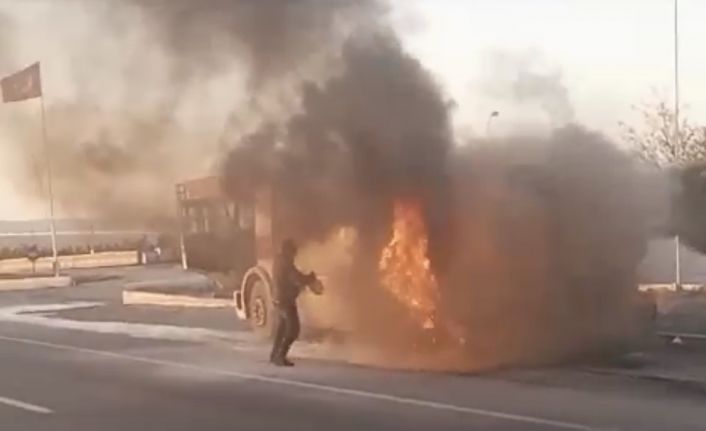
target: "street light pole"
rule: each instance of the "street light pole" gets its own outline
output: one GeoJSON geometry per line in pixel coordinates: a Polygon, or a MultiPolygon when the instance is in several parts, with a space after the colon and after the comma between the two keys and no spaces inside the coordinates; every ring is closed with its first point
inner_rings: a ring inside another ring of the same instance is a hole
{"type": "MultiPolygon", "coordinates": [[[[679,109],[680,109],[679,71],[679,49],[678,26],[678,0],[674,0],[674,38],[674,126],[675,161],[679,163],[681,156],[680,115],[679,109]]],[[[681,290],[681,276],[680,253],[680,239],[678,233],[675,237],[675,286],[676,290],[681,290]]]]}
{"type": "Polygon", "coordinates": [[[679,104],[680,100],[679,77],[679,49],[678,26],[678,0],[674,0],[674,93],[675,91],[674,98],[675,124],[674,126],[675,130],[675,140],[677,156],[678,158],[680,155],[680,127],[679,123],[680,111],[679,113],[680,108],[679,104]]]}

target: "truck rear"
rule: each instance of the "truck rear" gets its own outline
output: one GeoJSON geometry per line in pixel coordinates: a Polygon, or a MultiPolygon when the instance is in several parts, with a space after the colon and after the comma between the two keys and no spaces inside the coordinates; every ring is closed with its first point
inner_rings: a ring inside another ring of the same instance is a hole
{"type": "MultiPolygon", "coordinates": [[[[276,315],[273,311],[272,294],[272,267],[277,245],[281,239],[277,229],[275,200],[272,191],[264,188],[254,192],[249,196],[235,199],[225,194],[220,177],[212,176],[186,181],[177,185],[177,199],[179,211],[179,221],[183,237],[187,264],[191,268],[205,272],[217,285],[216,295],[222,297],[232,297],[237,315],[240,319],[249,320],[253,329],[265,336],[271,336],[275,323],[276,315]]],[[[304,324],[320,325],[322,321],[316,310],[318,299],[314,299],[312,295],[302,295],[302,320],[304,324]]]]}

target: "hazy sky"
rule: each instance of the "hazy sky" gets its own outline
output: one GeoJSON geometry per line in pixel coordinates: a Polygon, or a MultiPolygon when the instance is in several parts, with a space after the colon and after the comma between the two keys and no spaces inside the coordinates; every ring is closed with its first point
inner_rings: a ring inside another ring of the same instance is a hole
{"type": "MultiPolygon", "coordinates": [[[[650,100],[653,90],[665,98],[671,98],[673,87],[673,0],[439,0],[433,1],[417,0],[412,2],[415,18],[405,31],[407,44],[436,74],[452,95],[459,100],[463,113],[460,120],[482,128],[488,112],[495,109],[494,100],[485,97],[480,78],[486,71],[484,64],[489,51],[533,53],[537,69],[561,73],[578,121],[612,135],[617,133],[617,121],[631,119],[631,105],[650,100]]],[[[699,0],[680,0],[680,91],[682,103],[689,106],[688,114],[696,120],[706,122],[706,52],[703,45],[706,40],[706,2],[699,0]]],[[[500,116],[497,127],[504,122],[500,116]]]]}
{"type": "MultiPolygon", "coordinates": [[[[618,121],[636,121],[632,105],[649,100],[654,91],[666,98],[672,98],[673,78],[673,0],[394,0],[393,5],[394,22],[405,44],[433,73],[448,96],[456,102],[454,121],[459,133],[483,135],[488,114],[495,109],[501,113],[492,126],[492,134],[505,134],[522,127],[545,127],[558,122],[551,110],[571,110],[573,120],[618,138],[618,121]],[[534,81],[557,93],[548,101],[529,92],[519,96],[513,93],[513,74],[519,69],[534,81]]],[[[58,0],[0,0],[0,10],[15,18],[21,43],[7,67],[21,67],[37,60],[42,60],[48,105],[54,100],[76,97],[64,83],[73,71],[72,62],[81,61],[81,48],[88,38],[101,33],[89,16],[82,15],[67,6],[63,13],[57,13],[58,0]]],[[[703,48],[706,37],[706,0],[680,0],[681,95],[689,116],[696,121],[706,123],[706,86],[701,83],[706,78],[706,52],[703,48]]],[[[44,205],[27,202],[15,193],[12,186],[12,154],[0,131],[0,219],[45,216],[44,205]]],[[[208,82],[199,96],[199,118],[220,124],[228,110],[227,101],[219,96],[218,83],[208,82]]],[[[95,75],[104,77],[93,90],[100,93],[102,85],[111,86],[111,76],[118,76],[123,65],[119,59],[107,54],[95,63],[95,75]]],[[[138,44],[127,36],[125,40],[116,41],[95,37],[92,43],[103,44],[107,53],[114,43],[138,44]]],[[[14,109],[37,109],[32,101],[25,106],[0,105],[0,120],[14,109]]],[[[14,70],[0,70],[3,76],[14,70]]]]}

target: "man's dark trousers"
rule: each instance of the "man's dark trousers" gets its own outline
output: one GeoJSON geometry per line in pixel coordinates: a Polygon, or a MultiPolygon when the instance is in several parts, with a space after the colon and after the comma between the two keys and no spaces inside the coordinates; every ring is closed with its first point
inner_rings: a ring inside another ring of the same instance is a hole
{"type": "Polygon", "coordinates": [[[289,350],[294,341],[298,338],[300,331],[300,321],[296,304],[283,304],[275,306],[278,316],[277,324],[272,351],[270,357],[272,361],[282,360],[286,359],[289,350]]]}

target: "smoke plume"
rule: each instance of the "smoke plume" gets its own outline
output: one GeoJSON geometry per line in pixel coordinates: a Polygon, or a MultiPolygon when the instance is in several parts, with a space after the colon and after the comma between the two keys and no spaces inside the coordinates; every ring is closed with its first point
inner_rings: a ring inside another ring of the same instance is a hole
{"type": "MultiPolygon", "coordinates": [[[[116,115],[114,111],[106,111],[98,108],[90,109],[78,104],[56,103],[46,108],[51,132],[49,144],[55,196],[66,212],[76,215],[93,217],[139,226],[158,222],[174,215],[174,183],[187,175],[196,175],[204,167],[203,160],[209,161],[207,157],[190,156],[194,153],[194,142],[204,142],[215,138],[206,132],[184,130],[173,122],[148,112],[116,115]]],[[[36,144],[23,150],[27,166],[26,174],[29,181],[17,182],[17,190],[32,195],[43,196],[46,189],[46,176],[44,150],[38,140],[38,118],[30,115],[18,115],[14,122],[13,131],[16,142],[31,142],[36,144]]]]}
{"type": "Polygon", "coordinates": [[[635,269],[645,253],[647,206],[640,193],[642,182],[633,161],[602,136],[574,127],[556,130],[548,139],[514,137],[489,147],[470,149],[456,159],[454,178],[453,242],[446,245],[452,249],[449,267],[442,284],[446,316],[466,340],[470,358],[482,365],[521,361],[545,361],[620,348],[621,343],[639,334],[640,322],[635,305],[636,280],[635,269]]]}
{"type": "MultiPolygon", "coordinates": [[[[635,303],[635,271],[645,249],[645,204],[638,192],[641,180],[632,161],[602,136],[577,127],[559,128],[547,139],[517,137],[482,147],[454,148],[449,125],[449,104],[428,72],[404,50],[393,33],[382,31],[351,35],[340,51],[341,72],[323,83],[305,82],[300,89],[301,104],[296,114],[282,124],[270,123],[235,143],[224,165],[225,187],[234,197],[246,197],[259,187],[274,185],[281,233],[307,243],[323,240],[342,226],[354,228],[358,237],[350,270],[335,278],[358,341],[384,347],[380,359],[398,364],[420,348],[420,331],[407,317],[405,309],[384,293],[378,281],[377,265],[381,250],[389,235],[394,201],[409,198],[421,203],[429,232],[430,261],[439,279],[442,299],[436,343],[454,345],[452,356],[425,357],[414,366],[471,368],[526,361],[554,361],[619,345],[640,331],[635,303]]],[[[546,109],[566,120],[571,114],[564,88],[532,74],[520,76],[512,88],[519,98],[536,97],[546,102],[546,109]]]]}
{"type": "Polygon", "coordinates": [[[13,45],[14,35],[14,22],[10,17],[0,12],[0,70],[5,71],[5,68],[11,63],[14,56],[14,49],[13,45]]]}
{"type": "MultiPolygon", "coordinates": [[[[50,92],[47,102],[48,130],[53,157],[56,195],[62,214],[140,220],[173,215],[173,182],[213,172],[221,135],[240,135],[252,119],[259,121],[256,111],[242,107],[268,104],[263,100],[277,93],[281,83],[309,73],[307,67],[325,57],[327,52],[341,43],[345,34],[359,22],[373,19],[385,10],[371,1],[356,2],[282,1],[263,2],[214,0],[202,1],[134,1],[108,4],[80,1],[58,6],[46,4],[57,16],[64,14],[67,22],[73,22],[84,36],[78,45],[67,45],[67,50],[76,50],[61,92],[71,94],[68,98],[60,99],[50,92]]],[[[12,111],[13,120],[3,127],[4,134],[17,145],[25,176],[15,185],[32,196],[42,197],[45,190],[38,119],[35,111],[18,108],[12,111]]],[[[0,53],[4,54],[18,42],[10,37],[11,25],[1,25],[0,53]]],[[[65,28],[46,27],[35,31],[54,31],[52,37],[70,37],[65,28]]],[[[24,65],[12,63],[7,68],[18,69],[24,65]]],[[[3,54],[1,62],[12,57],[3,54]]]]}
{"type": "Polygon", "coordinates": [[[369,12],[380,7],[371,0],[322,2],[317,0],[308,0],[293,2],[278,0],[263,2],[255,2],[247,0],[210,0],[195,2],[188,0],[131,0],[146,19],[146,25],[154,28],[156,39],[170,55],[174,77],[181,79],[197,78],[205,74],[215,73],[230,65],[236,55],[248,66],[250,83],[256,88],[268,81],[284,77],[295,69],[304,65],[311,56],[332,45],[345,34],[345,28],[363,17],[373,17],[369,12]]]}
{"type": "MultiPolygon", "coordinates": [[[[213,159],[219,144],[229,147],[221,165],[226,190],[234,198],[250,197],[256,189],[271,186],[276,194],[278,234],[296,237],[303,245],[327,239],[344,226],[355,232],[355,244],[348,245],[352,258],[332,279],[353,329],[352,342],[378,346],[384,360],[397,363],[426,346],[454,352],[449,356],[424,355],[422,366],[471,368],[523,361],[554,361],[617,344],[637,330],[633,297],[636,267],[645,249],[644,204],[638,196],[639,178],[631,161],[602,136],[576,127],[558,128],[547,139],[520,137],[457,148],[450,129],[450,104],[430,73],[407,51],[385,21],[385,9],[376,2],[263,1],[135,1],[102,5],[84,1],[82,8],[111,34],[109,46],[126,34],[137,49],[121,65],[122,80],[109,108],[81,103],[53,103],[48,107],[56,166],[57,192],[65,206],[88,212],[157,216],[172,206],[155,196],[172,197],[172,183],[213,159]],[[383,245],[390,239],[393,203],[401,199],[419,203],[429,232],[429,256],[441,290],[437,332],[430,336],[409,319],[407,310],[379,286],[378,262],[383,245]],[[234,72],[243,73],[244,80],[221,94],[233,114],[218,127],[219,143],[209,127],[190,132],[181,125],[180,112],[206,109],[201,98],[189,95],[234,72]],[[276,105],[277,115],[267,115],[269,105],[276,105]]],[[[515,103],[536,102],[557,127],[573,120],[573,112],[560,74],[538,70],[530,58],[519,61],[500,56],[493,67],[503,71],[487,90],[515,103]]],[[[72,71],[78,95],[90,96],[103,87],[86,74],[106,54],[89,48],[72,71]]],[[[33,129],[27,119],[14,121],[13,136],[26,141],[33,129]]]]}
{"type": "Polygon", "coordinates": [[[387,33],[362,35],[352,38],[343,46],[341,54],[342,73],[321,85],[311,82],[302,84],[300,113],[294,114],[283,127],[268,126],[247,137],[230,153],[225,166],[226,184],[233,194],[246,193],[260,182],[277,181],[279,194],[284,201],[285,220],[291,233],[308,238],[322,238],[336,226],[356,223],[368,217],[373,226],[378,225],[379,210],[386,212],[388,204],[396,197],[409,195],[432,199],[431,192],[439,190],[444,179],[444,163],[451,141],[446,104],[433,81],[417,61],[404,52],[394,35],[387,33]],[[314,219],[303,208],[316,208],[320,211],[314,219]]]}
{"type": "Polygon", "coordinates": [[[706,226],[703,221],[706,214],[706,165],[702,162],[696,162],[682,168],[675,168],[670,172],[671,176],[672,194],[673,210],[667,227],[663,230],[674,235],[679,235],[682,242],[688,246],[703,253],[706,253],[706,226]]]}
{"type": "Polygon", "coordinates": [[[493,51],[483,60],[487,63],[487,74],[481,78],[480,86],[489,96],[501,101],[509,101],[521,106],[528,106],[540,109],[555,127],[564,125],[574,120],[574,110],[560,70],[554,70],[546,65],[542,58],[541,53],[534,51],[525,52],[493,51]]]}

